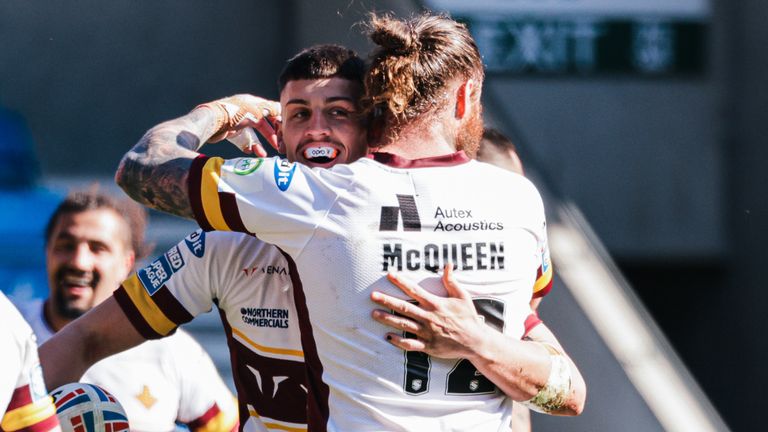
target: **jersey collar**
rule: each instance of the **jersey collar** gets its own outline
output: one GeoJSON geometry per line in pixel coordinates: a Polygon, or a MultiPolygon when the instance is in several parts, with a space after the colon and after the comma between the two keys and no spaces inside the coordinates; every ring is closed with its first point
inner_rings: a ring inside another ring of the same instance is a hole
{"type": "Polygon", "coordinates": [[[375,152],[367,155],[367,157],[388,166],[398,168],[414,168],[437,167],[453,166],[468,163],[471,159],[466,155],[464,151],[458,151],[453,153],[439,156],[416,159],[407,159],[394,154],[381,152],[375,152]]]}

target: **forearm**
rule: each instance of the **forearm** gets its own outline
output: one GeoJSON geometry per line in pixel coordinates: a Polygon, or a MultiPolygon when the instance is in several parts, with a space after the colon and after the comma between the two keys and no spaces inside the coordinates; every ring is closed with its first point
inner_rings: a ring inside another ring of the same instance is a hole
{"type": "Polygon", "coordinates": [[[532,398],[547,381],[549,370],[549,356],[545,348],[539,344],[512,339],[488,328],[483,334],[476,337],[474,346],[469,347],[467,357],[477,369],[481,373],[495,384],[498,388],[515,401],[524,401],[532,398]]]}
{"type": "Polygon", "coordinates": [[[198,150],[220,128],[215,113],[210,109],[202,108],[193,110],[188,114],[179,118],[159,124],[148,131],[141,139],[121,160],[115,178],[118,185],[133,199],[152,208],[187,218],[194,218],[188,196],[187,178],[193,159],[198,156],[198,150]]]}
{"type": "Polygon", "coordinates": [[[78,381],[93,364],[106,357],[123,351],[141,343],[145,340],[132,325],[113,298],[109,298],[80,318],[67,325],[39,347],[39,355],[47,388],[51,390],[68,383],[78,381]]]}
{"type": "MultiPolygon", "coordinates": [[[[542,324],[538,330],[534,340],[515,340],[496,332],[487,332],[485,336],[480,338],[468,357],[475,367],[512,399],[518,401],[526,401],[532,398],[547,384],[553,363],[550,353],[540,342],[546,343],[564,352],[552,333],[542,324]]],[[[555,415],[579,415],[583,409],[586,397],[586,386],[578,369],[568,356],[564,355],[569,369],[570,387],[561,406],[547,413],[555,415]]]]}

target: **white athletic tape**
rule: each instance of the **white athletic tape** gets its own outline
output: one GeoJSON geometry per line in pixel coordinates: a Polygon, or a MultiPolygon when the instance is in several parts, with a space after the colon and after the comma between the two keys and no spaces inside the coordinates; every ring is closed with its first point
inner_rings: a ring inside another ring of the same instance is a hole
{"type": "Polygon", "coordinates": [[[253,129],[249,127],[245,127],[235,135],[231,136],[227,139],[241,151],[245,151],[250,149],[251,145],[259,143],[258,135],[253,129]]]}
{"type": "Polygon", "coordinates": [[[547,413],[559,410],[564,406],[571,391],[571,372],[569,363],[566,357],[558,350],[550,344],[543,343],[550,353],[551,367],[549,377],[544,387],[532,398],[527,401],[521,403],[536,412],[547,413]]]}

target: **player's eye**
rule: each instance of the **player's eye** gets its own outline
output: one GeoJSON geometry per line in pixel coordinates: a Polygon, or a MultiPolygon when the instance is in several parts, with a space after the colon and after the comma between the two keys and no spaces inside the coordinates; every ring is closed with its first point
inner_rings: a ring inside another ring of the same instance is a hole
{"type": "Polygon", "coordinates": [[[289,118],[297,120],[300,120],[305,119],[309,117],[309,111],[307,110],[298,110],[293,112],[292,112],[289,118]]]}
{"type": "Polygon", "coordinates": [[[53,244],[53,250],[59,252],[66,252],[73,251],[76,247],[75,243],[71,241],[58,241],[53,244]]]}
{"type": "Polygon", "coordinates": [[[105,244],[101,243],[91,243],[89,246],[92,252],[97,253],[102,253],[107,252],[111,249],[105,244]]]}
{"type": "Polygon", "coordinates": [[[333,108],[329,111],[332,116],[337,117],[349,117],[350,114],[348,110],[341,108],[333,108]]]}

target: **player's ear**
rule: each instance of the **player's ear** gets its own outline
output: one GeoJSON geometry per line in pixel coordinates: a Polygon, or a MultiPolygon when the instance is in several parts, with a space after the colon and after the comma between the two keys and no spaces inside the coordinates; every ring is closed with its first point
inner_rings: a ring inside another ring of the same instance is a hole
{"type": "Polygon", "coordinates": [[[133,271],[136,263],[136,253],[133,251],[131,251],[126,254],[124,265],[126,269],[126,275],[133,271]]]}
{"type": "Polygon", "coordinates": [[[472,98],[476,82],[472,79],[467,79],[458,86],[456,93],[455,115],[456,119],[461,119],[468,115],[473,108],[472,105],[472,98]]]}
{"type": "Polygon", "coordinates": [[[286,154],[286,149],[285,144],[283,138],[283,133],[280,121],[275,124],[275,130],[277,138],[278,148],[278,152],[282,154],[286,154]]]}

